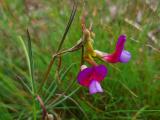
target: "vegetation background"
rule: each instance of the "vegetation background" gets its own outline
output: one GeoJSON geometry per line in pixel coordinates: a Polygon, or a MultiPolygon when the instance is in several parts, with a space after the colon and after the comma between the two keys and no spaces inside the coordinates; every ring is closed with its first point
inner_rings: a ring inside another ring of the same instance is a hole
{"type": "MultiPolygon", "coordinates": [[[[80,22],[80,18],[84,9],[88,11],[87,21],[88,27],[90,22],[93,22],[93,32],[95,33],[94,46],[95,48],[103,51],[112,52],[118,37],[121,34],[127,34],[127,40],[125,48],[132,53],[132,58],[130,62],[126,64],[106,64],[109,71],[108,75],[102,83],[105,92],[101,94],[89,95],[87,89],[77,84],[76,79],[79,69],[81,57],[81,52],[80,50],[73,53],[67,54],[62,57],[62,64],[60,70],[60,75],[58,79],[57,74],[57,67],[58,61],[55,61],[49,77],[38,94],[43,100],[48,113],[53,115],[54,119],[61,120],[132,120],[160,120],[160,40],[160,4],[159,0],[94,0],[79,0],[77,12],[75,18],[63,45],[62,49],[66,49],[71,47],[81,38],[82,34],[80,22]]],[[[40,85],[44,77],[44,75],[52,55],[56,50],[65,30],[73,5],[73,0],[0,0],[0,120],[32,120],[41,119],[42,115],[42,110],[38,102],[34,96],[40,85]],[[29,59],[30,54],[27,54],[27,40],[26,29],[29,28],[32,44],[34,66],[32,70],[32,63],[29,59]],[[32,75],[34,75],[34,79],[32,80],[32,75]]]]}

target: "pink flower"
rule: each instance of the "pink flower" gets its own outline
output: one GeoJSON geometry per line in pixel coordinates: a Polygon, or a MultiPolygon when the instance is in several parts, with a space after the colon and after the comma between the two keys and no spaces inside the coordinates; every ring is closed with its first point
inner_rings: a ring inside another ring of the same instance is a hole
{"type": "Polygon", "coordinates": [[[94,94],[98,92],[103,92],[103,90],[100,84],[100,82],[104,79],[107,74],[107,68],[103,65],[88,67],[87,69],[87,67],[83,65],[82,68],[83,69],[80,73],[79,71],[78,77],[77,80],[78,78],[78,83],[83,86],[88,87],[89,89],[90,94],[94,94]]]}
{"type": "Polygon", "coordinates": [[[120,35],[117,42],[115,50],[112,54],[103,53],[103,52],[96,50],[94,51],[96,52],[98,56],[100,56],[102,60],[112,63],[120,62],[125,63],[129,61],[131,57],[131,56],[130,52],[129,52],[125,50],[124,49],[124,45],[126,40],[126,36],[124,35],[120,35]]]}

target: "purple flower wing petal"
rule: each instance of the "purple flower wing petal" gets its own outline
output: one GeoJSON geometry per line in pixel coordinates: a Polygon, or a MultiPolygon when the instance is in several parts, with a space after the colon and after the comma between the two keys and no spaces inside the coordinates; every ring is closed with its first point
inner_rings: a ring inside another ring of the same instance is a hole
{"type": "Polygon", "coordinates": [[[125,50],[123,50],[121,55],[119,61],[123,63],[127,63],[131,58],[131,56],[130,52],[129,52],[125,50]]]}
{"type": "Polygon", "coordinates": [[[106,77],[107,73],[107,68],[103,65],[98,65],[100,66],[96,66],[94,69],[93,79],[98,80],[96,81],[101,81],[106,77]]]}
{"type": "Polygon", "coordinates": [[[80,72],[79,73],[77,78],[80,85],[81,84],[83,86],[84,86],[88,87],[91,81],[92,73],[93,75],[93,69],[94,71],[93,67],[89,67],[91,68],[87,68],[85,69],[80,72]]]}

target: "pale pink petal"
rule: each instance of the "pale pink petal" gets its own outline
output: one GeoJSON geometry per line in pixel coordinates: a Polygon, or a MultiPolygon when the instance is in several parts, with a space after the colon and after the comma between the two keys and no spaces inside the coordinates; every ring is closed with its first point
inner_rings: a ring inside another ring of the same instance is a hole
{"type": "Polygon", "coordinates": [[[99,82],[95,80],[92,80],[92,81],[89,86],[89,93],[92,94],[99,93],[103,92],[103,90],[99,82]]]}

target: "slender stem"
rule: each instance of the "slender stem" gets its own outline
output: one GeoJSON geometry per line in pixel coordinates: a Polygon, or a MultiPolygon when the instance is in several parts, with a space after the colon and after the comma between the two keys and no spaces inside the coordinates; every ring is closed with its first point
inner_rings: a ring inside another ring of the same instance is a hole
{"type": "Polygon", "coordinates": [[[84,63],[84,45],[82,45],[81,52],[81,65],[85,64],[84,63]]]}
{"type": "Polygon", "coordinates": [[[39,95],[37,95],[37,99],[39,102],[43,112],[42,113],[42,120],[45,120],[46,114],[47,116],[47,110],[46,109],[43,101],[39,95]]]}
{"type": "Polygon", "coordinates": [[[38,119],[37,118],[37,113],[36,106],[35,95],[36,91],[34,78],[33,67],[33,62],[32,47],[30,35],[28,29],[27,30],[28,44],[28,48],[29,60],[29,64],[30,68],[29,66],[29,71],[31,79],[32,94],[33,99],[32,97],[33,101],[33,114],[34,120],[38,119]]]}
{"type": "Polygon", "coordinates": [[[37,112],[36,107],[36,103],[34,99],[36,97],[33,97],[33,114],[34,120],[37,120],[37,112]]]}
{"type": "Polygon", "coordinates": [[[34,75],[33,70],[33,62],[32,55],[33,57],[32,52],[32,48],[30,35],[28,29],[27,30],[28,44],[28,51],[29,55],[30,67],[30,71],[29,69],[31,80],[31,85],[33,94],[35,94],[35,85],[34,78],[33,73],[34,75]]]}
{"type": "MultiPolygon", "coordinates": [[[[77,8],[77,4],[74,4],[71,15],[66,28],[61,41],[60,42],[59,46],[56,52],[57,54],[59,52],[63,44],[67,34],[70,28],[74,18],[77,8]]],[[[45,76],[43,80],[40,85],[38,92],[40,92],[41,89],[43,85],[46,81],[48,78],[50,72],[53,64],[56,57],[57,56],[53,55],[49,64],[49,65],[45,74],[45,76]]]]}

